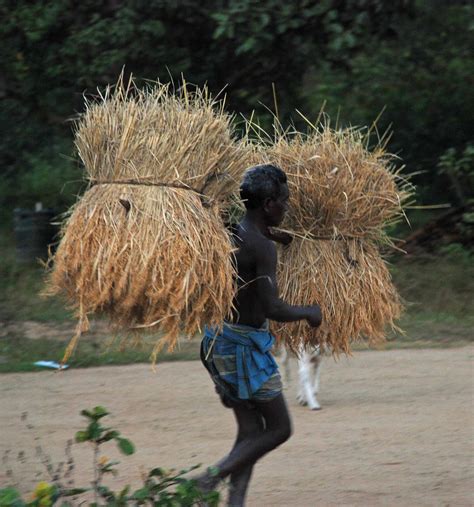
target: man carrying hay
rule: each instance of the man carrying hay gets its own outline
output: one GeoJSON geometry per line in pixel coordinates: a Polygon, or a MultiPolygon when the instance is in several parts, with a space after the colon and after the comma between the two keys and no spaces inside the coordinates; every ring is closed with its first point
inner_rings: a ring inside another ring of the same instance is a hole
{"type": "Polygon", "coordinates": [[[224,322],[222,330],[208,328],[202,341],[201,358],[209,372],[224,405],[233,409],[238,426],[237,439],[229,455],[224,458],[197,479],[198,487],[204,491],[213,490],[224,477],[230,476],[230,491],[228,505],[243,506],[253,467],[257,460],[287,440],[291,433],[291,422],[282,391],[282,384],[277,365],[270,351],[274,343],[274,338],[269,332],[268,319],[284,322],[306,320],[313,328],[321,325],[321,312],[319,306],[291,306],[279,298],[276,280],[277,257],[276,248],[272,240],[285,241],[283,237],[272,234],[267,228],[280,225],[288,206],[289,192],[285,173],[274,165],[259,165],[248,170],[245,174],[240,189],[246,208],[245,216],[234,230],[235,256],[239,288],[235,301],[232,322],[224,322]]]}

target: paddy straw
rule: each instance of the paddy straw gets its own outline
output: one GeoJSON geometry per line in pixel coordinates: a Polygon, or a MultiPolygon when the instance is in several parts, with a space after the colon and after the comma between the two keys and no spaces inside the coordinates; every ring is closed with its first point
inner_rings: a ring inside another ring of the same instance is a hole
{"type": "Polygon", "coordinates": [[[277,333],[296,352],[303,346],[324,345],[335,354],[350,353],[352,343],[365,340],[369,345],[376,346],[384,342],[388,328],[397,329],[396,322],[402,311],[401,302],[380,249],[394,246],[386,229],[404,217],[403,207],[411,196],[412,188],[402,175],[396,157],[387,153],[383,142],[369,150],[367,130],[354,128],[332,129],[326,122],[304,134],[296,131],[284,132],[278,128],[272,139],[260,132],[254,161],[277,164],[287,173],[290,192],[289,212],[282,228],[294,237],[291,246],[280,249],[279,280],[282,298],[292,304],[320,304],[323,315],[323,325],[315,331],[305,322],[287,324],[276,327],[277,333]]]}
{"type": "Polygon", "coordinates": [[[164,345],[173,350],[181,333],[192,338],[205,324],[218,325],[230,313],[235,292],[233,267],[231,261],[232,245],[221,218],[223,207],[238,186],[238,178],[249,162],[249,151],[234,136],[231,116],[225,113],[223,103],[214,100],[205,89],[193,88],[184,83],[176,93],[166,84],[157,83],[139,90],[131,79],[126,84],[121,77],[118,83],[93,100],[87,101],[85,111],[76,124],[75,144],[90,183],[89,188],[70,211],[62,230],[62,238],[54,257],[47,290],[49,294],[63,294],[78,316],[77,331],[65,354],[64,362],[73,351],[81,334],[87,330],[89,315],[105,315],[115,328],[127,331],[143,330],[149,333],[160,333],[153,354],[154,358],[164,345]]]}

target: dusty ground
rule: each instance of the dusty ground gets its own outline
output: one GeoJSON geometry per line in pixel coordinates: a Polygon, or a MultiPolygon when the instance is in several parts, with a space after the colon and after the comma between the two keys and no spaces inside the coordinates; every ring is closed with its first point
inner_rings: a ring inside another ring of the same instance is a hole
{"type": "MultiPolygon", "coordinates": [[[[296,404],[294,380],[287,391],[295,432],[290,441],[264,459],[257,467],[248,498],[248,506],[401,506],[405,507],[474,505],[473,452],[473,381],[472,358],[473,346],[443,350],[403,350],[380,352],[358,352],[352,360],[341,359],[337,364],[329,358],[323,366],[321,402],[324,408],[321,412],[312,412],[296,404]]],[[[206,373],[198,362],[160,364],[155,375],[148,365],[71,370],[59,375],[48,372],[4,375],[0,377],[0,453],[11,450],[7,465],[0,465],[0,485],[6,482],[6,469],[11,467],[23,490],[31,489],[36,473],[45,474],[33,450],[39,442],[56,463],[63,459],[65,443],[82,425],[80,409],[102,404],[111,410],[110,423],[135,442],[138,452],[130,458],[121,457],[120,474],[122,482],[138,483],[141,468],[149,469],[154,466],[184,466],[201,462],[208,465],[227,451],[233,439],[234,425],[231,413],[220,406],[206,373]],[[28,411],[28,420],[36,428],[28,430],[19,417],[28,411]],[[24,460],[16,460],[16,454],[23,449],[26,453],[24,460]]],[[[90,481],[91,450],[82,444],[73,446],[77,467],[75,475],[77,485],[90,481]]],[[[106,451],[110,458],[116,455],[115,448],[106,451]]]]}

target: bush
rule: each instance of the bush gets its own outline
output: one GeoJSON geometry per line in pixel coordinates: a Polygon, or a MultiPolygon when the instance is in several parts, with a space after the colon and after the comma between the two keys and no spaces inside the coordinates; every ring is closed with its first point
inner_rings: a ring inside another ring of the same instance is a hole
{"type": "Polygon", "coordinates": [[[93,450],[94,477],[91,483],[93,487],[78,487],[70,488],[64,485],[63,481],[73,469],[73,461],[69,460],[67,470],[62,478],[58,472],[54,473],[51,465],[46,458],[46,465],[51,477],[51,482],[42,481],[37,484],[30,501],[24,501],[16,488],[10,487],[0,488],[0,507],[50,507],[54,505],[69,506],[68,499],[80,497],[79,503],[85,503],[83,495],[93,496],[94,501],[89,506],[103,506],[152,505],[158,507],[187,507],[204,504],[215,507],[219,504],[219,494],[216,490],[204,494],[197,488],[194,480],[184,478],[185,474],[195,469],[200,465],[177,471],[156,467],[149,471],[141,487],[133,492],[129,484],[116,493],[103,484],[103,477],[109,474],[117,475],[116,465],[120,462],[110,460],[105,456],[100,456],[100,448],[108,442],[115,442],[122,454],[131,456],[135,451],[133,443],[121,435],[119,431],[102,425],[102,419],[109,414],[104,407],[98,406],[90,410],[82,410],[81,414],[88,420],[86,428],[77,432],[75,436],[75,442],[92,444],[93,450]]]}

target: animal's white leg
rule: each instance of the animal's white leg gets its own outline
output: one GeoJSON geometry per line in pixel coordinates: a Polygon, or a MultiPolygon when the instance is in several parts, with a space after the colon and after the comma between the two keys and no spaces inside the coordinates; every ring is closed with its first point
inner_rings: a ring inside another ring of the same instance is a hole
{"type": "MultiPolygon", "coordinates": [[[[301,371],[305,369],[304,367],[305,361],[305,355],[307,354],[304,349],[300,349],[298,353],[297,359],[298,367],[298,381],[299,379],[298,385],[297,400],[301,406],[307,406],[307,402],[305,394],[304,384],[302,380],[302,376],[301,371]]],[[[304,374],[309,375],[309,372],[304,374]]]]}
{"type": "Polygon", "coordinates": [[[299,373],[299,379],[300,385],[297,399],[301,405],[308,405],[311,410],[318,410],[321,408],[313,392],[312,372],[311,355],[305,351],[302,351],[298,359],[299,373]]]}
{"type": "Polygon", "coordinates": [[[316,357],[312,359],[314,376],[313,379],[314,383],[313,384],[313,393],[315,402],[318,408],[314,408],[316,410],[322,409],[317,399],[317,395],[319,391],[320,383],[320,374],[322,362],[322,356],[318,354],[316,357]]]}
{"type": "Polygon", "coordinates": [[[322,363],[322,355],[320,351],[318,350],[312,358],[313,365],[314,371],[314,378],[313,391],[315,395],[319,392],[320,384],[320,375],[322,363]]]}

